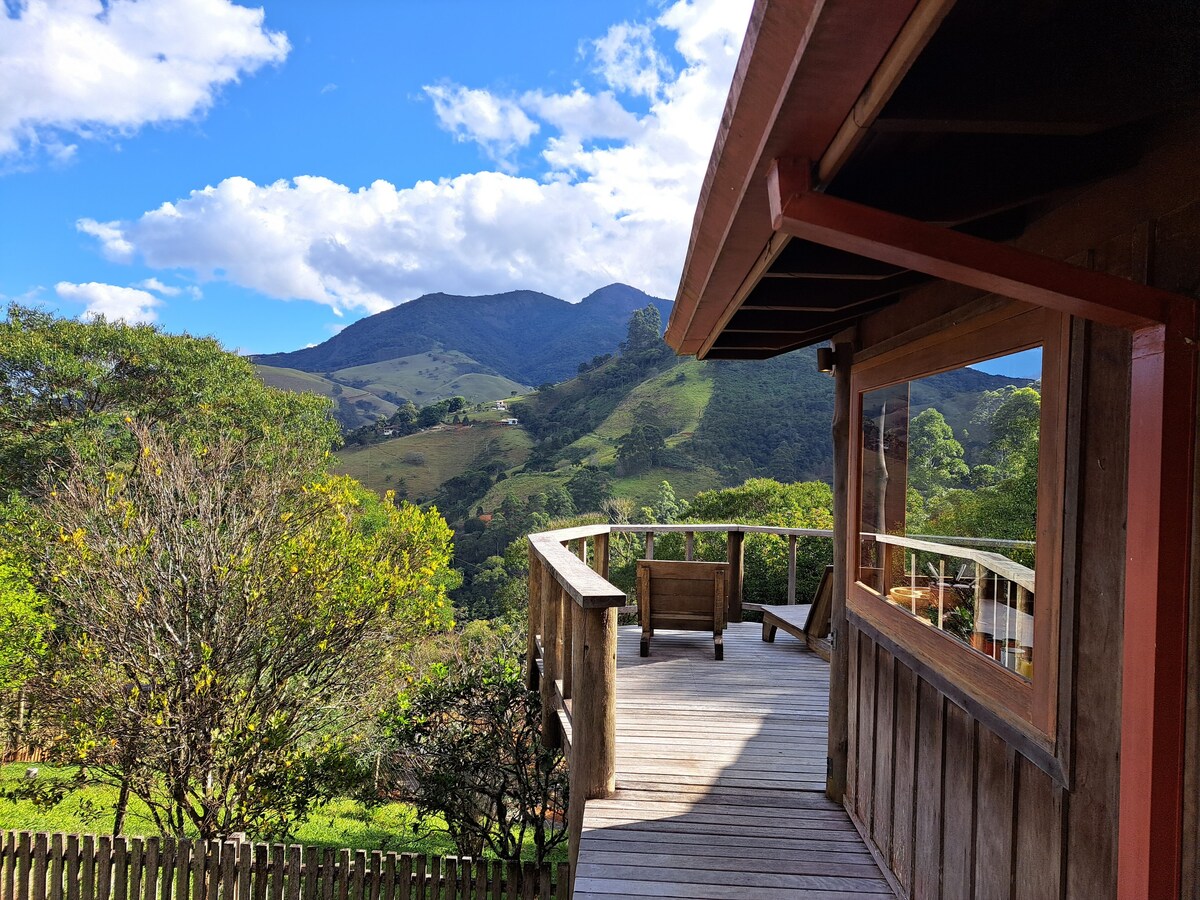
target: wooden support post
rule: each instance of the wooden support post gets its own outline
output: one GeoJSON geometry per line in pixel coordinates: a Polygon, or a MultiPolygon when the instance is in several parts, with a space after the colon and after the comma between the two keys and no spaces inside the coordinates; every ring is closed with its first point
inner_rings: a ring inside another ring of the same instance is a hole
{"type": "Polygon", "coordinates": [[[588,562],[587,542],[587,538],[580,538],[576,543],[576,554],[586,566],[588,562]]]}
{"type": "Polygon", "coordinates": [[[561,625],[562,645],[562,663],[561,676],[563,701],[570,699],[573,695],[573,619],[579,613],[572,598],[562,591],[561,597],[562,621],[561,625]]]}
{"type": "Polygon", "coordinates": [[[607,580],[609,574],[610,548],[609,533],[594,535],[592,567],[595,571],[607,580]]]}
{"type": "Polygon", "coordinates": [[[794,605],[797,600],[796,592],[797,580],[797,539],[795,535],[788,535],[788,559],[787,582],[787,604],[794,605]]]}
{"type": "Polygon", "coordinates": [[[570,801],[568,814],[569,846],[572,885],[578,862],[578,851],[586,800],[609,797],[615,790],[615,726],[617,622],[616,610],[612,608],[578,610],[574,619],[576,654],[574,679],[581,689],[573,702],[572,735],[573,744],[570,771],[570,801]]]}
{"type": "Polygon", "coordinates": [[[528,548],[528,572],[527,651],[527,684],[530,689],[535,690],[539,689],[538,657],[538,643],[542,622],[541,593],[541,564],[530,544],[528,548]]]}
{"type": "Polygon", "coordinates": [[[690,561],[694,560],[694,545],[695,533],[691,531],[687,531],[685,534],[685,560],[690,561]]]}
{"type": "Polygon", "coordinates": [[[559,637],[562,619],[561,600],[561,588],[553,578],[549,566],[542,566],[541,588],[542,608],[542,656],[543,668],[541,685],[542,727],[543,745],[550,749],[560,746],[561,740],[555,705],[556,680],[561,670],[561,641],[559,637]]]}
{"type": "Polygon", "coordinates": [[[743,587],[744,575],[744,533],[739,531],[729,531],[727,538],[728,549],[727,558],[729,566],[728,577],[729,589],[727,593],[728,612],[727,621],[732,622],[742,622],[743,587]]]}
{"type": "Polygon", "coordinates": [[[654,559],[654,538],[655,536],[653,531],[647,531],[645,537],[645,554],[644,558],[649,559],[654,559]]]}
{"type": "Polygon", "coordinates": [[[1178,307],[1172,326],[1148,328],[1133,335],[1125,600],[1123,635],[1122,710],[1117,896],[1121,899],[1180,896],[1184,757],[1184,735],[1191,523],[1196,362],[1194,311],[1189,302],[1178,307]]]}
{"type": "MultiPolygon", "coordinates": [[[[849,431],[851,398],[851,361],[854,346],[848,343],[838,343],[835,348],[835,369],[834,411],[832,426],[834,519],[831,619],[831,645],[826,796],[839,804],[843,802],[847,783],[848,721],[848,674],[846,602],[849,579],[854,576],[851,570],[857,556],[856,549],[851,547],[851,513],[848,507],[848,469],[851,440],[849,431]]],[[[855,548],[859,538],[854,534],[855,548]]]]}

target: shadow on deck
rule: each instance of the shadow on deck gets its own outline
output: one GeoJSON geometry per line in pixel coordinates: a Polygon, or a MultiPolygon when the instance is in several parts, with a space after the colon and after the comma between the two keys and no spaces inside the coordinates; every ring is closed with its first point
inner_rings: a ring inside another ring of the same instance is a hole
{"type": "Polygon", "coordinates": [[[800,643],[782,633],[775,644],[762,643],[757,623],[731,624],[725,634],[725,661],[714,661],[711,637],[688,633],[659,632],[649,658],[638,657],[638,628],[621,627],[618,640],[616,794],[586,804],[575,879],[575,898],[810,898],[891,897],[891,890],[843,808],[824,797],[828,708],[828,665],[800,643]]]}

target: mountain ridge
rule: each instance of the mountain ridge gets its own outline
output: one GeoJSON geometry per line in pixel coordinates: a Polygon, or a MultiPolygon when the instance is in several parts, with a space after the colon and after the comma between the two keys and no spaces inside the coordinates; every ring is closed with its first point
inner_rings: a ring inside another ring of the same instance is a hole
{"type": "Polygon", "coordinates": [[[428,352],[440,347],[453,348],[477,361],[487,374],[495,374],[523,384],[538,384],[562,381],[576,374],[579,364],[599,354],[615,352],[631,313],[649,303],[657,307],[664,322],[670,316],[671,301],[653,297],[629,285],[613,282],[574,303],[539,292],[525,290],[474,296],[431,293],[352,323],[335,336],[313,347],[282,353],[256,355],[250,358],[257,364],[296,369],[312,373],[325,373],[428,352]]]}

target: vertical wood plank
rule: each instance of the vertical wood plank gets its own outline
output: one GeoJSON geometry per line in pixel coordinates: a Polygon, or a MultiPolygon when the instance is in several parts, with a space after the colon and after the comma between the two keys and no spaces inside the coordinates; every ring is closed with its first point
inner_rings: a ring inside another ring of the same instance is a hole
{"type": "Polygon", "coordinates": [[[81,857],[82,877],[82,900],[95,900],[96,894],[96,852],[95,839],[90,835],[85,835],[82,841],[81,857]]]}
{"type": "Polygon", "coordinates": [[[978,729],[978,766],[976,848],[975,855],[975,900],[1012,900],[1014,863],[1013,850],[1016,802],[1015,791],[1016,753],[1000,738],[981,724],[978,729]]]}
{"type": "Polygon", "coordinates": [[[555,712],[556,694],[555,680],[560,677],[562,663],[560,635],[562,624],[561,588],[553,578],[549,566],[543,566],[541,587],[542,607],[542,653],[543,669],[541,686],[542,716],[542,739],[544,747],[555,748],[561,745],[561,737],[555,712]]]}
{"type": "MultiPolygon", "coordinates": [[[[67,836],[66,843],[66,900],[80,900],[80,886],[81,878],[79,836],[72,834],[67,836]]],[[[11,870],[11,864],[5,873],[5,897],[12,899],[11,887],[8,882],[8,875],[11,870]]],[[[147,900],[154,900],[153,896],[147,900]]]]}
{"type": "MultiPolygon", "coordinates": [[[[365,850],[356,850],[354,854],[350,890],[350,897],[354,900],[364,900],[364,888],[367,884],[367,856],[365,850]]],[[[294,900],[290,896],[287,900],[294,900]]]]}
{"type": "Polygon", "coordinates": [[[458,900],[457,885],[457,859],[450,857],[444,857],[442,861],[440,880],[442,887],[440,894],[435,892],[434,896],[435,900],[458,900]]]}
{"type": "Polygon", "coordinates": [[[236,900],[237,886],[237,865],[238,845],[232,841],[227,841],[220,846],[220,900],[236,900]]]}
{"type": "Polygon", "coordinates": [[[111,897],[112,875],[112,839],[109,835],[99,836],[97,843],[97,877],[96,886],[98,900],[107,900],[111,897]]]}
{"type": "Polygon", "coordinates": [[[192,848],[192,841],[188,839],[178,839],[175,844],[174,850],[175,882],[175,900],[187,900],[190,896],[190,881],[193,857],[192,848]]]}
{"type": "Polygon", "coordinates": [[[141,900],[141,894],[144,860],[144,843],[141,837],[131,837],[128,842],[129,851],[128,856],[128,884],[127,895],[130,900],[141,900]]]}
{"type": "Polygon", "coordinates": [[[859,652],[859,630],[848,622],[842,652],[847,662],[847,688],[846,692],[847,720],[846,774],[844,798],[846,809],[854,809],[857,802],[858,733],[859,678],[858,674],[859,652]]]}
{"type": "Polygon", "coordinates": [[[506,868],[505,897],[509,900],[518,900],[522,896],[520,891],[521,881],[521,869],[519,863],[509,861],[506,868]]]}
{"type": "Polygon", "coordinates": [[[1056,786],[1046,774],[1018,755],[1016,837],[1015,900],[1059,900],[1061,888],[1063,802],[1061,789],[1056,786]],[[1022,864],[1022,860],[1038,860],[1037,865],[1022,864]]]}
{"type": "Polygon", "coordinates": [[[504,893],[504,863],[499,860],[492,860],[491,865],[490,888],[490,900],[502,900],[504,893]]]}
{"type": "Polygon", "coordinates": [[[159,886],[159,895],[158,900],[172,900],[176,868],[176,841],[172,838],[165,838],[160,841],[159,862],[160,873],[159,886]]]}
{"type": "Polygon", "coordinates": [[[787,564],[786,603],[793,606],[797,600],[797,539],[795,535],[789,535],[787,539],[788,550],[787,555],[787,564]]]}
{"type": "Polygon", "coordinates": [[[886,860],[891,858],[894,797],[893,790],[895,759],[894,709],[895,701],[894,659],[891,653],[880,647],[877,652],[876,671],[876,698],[874,756],[875,767],[873,793],[872,833],[876,847],[886,860]]]}
{"type": "Polygon", "coordinates": [[[895,687],[895,704],[893,718],[895,732],[894,743],[892,828],[892,850],[889,858],[891,870],[904,890],[911,891],[914,844],[914,820],[916,781],[915,774],[917,727],[916,677],[912,670],[899,661],[894,661],[895,687]]]}
{"type": "Polygon", "coordinates": [[[539,900],[552,900],[553,896],[552,890],[553,886],[551,870],[549,866],[543,866],[540,871],[539,884],[539,900]]]}
{"type": "Polygon", "coordinates": [[[302,895],[305,900],[317,900],[319,873],[319,861],[317,848],[309,846],[304,849],[304,858],[302,876],[302,895]]]}
{"type": "Polygon", "coordinates": [[[877,690],[875,674],[876,670],[877,644],[866,635],[860,633],[859,640],[860,655],[859,664],[859,708],[856,803],[855,808],[856,814],[869,834],[872,830],[874,773],[876,748],[875,714],[877,690]]]}
{"type": "Polygon", "coordinates": [[[113,879],[112,895],[115,900],[128,900],[128,842],[123,836],[115,836],[112,843],[113,879]]]}
{"type": "Polygon", "coordinates": [[[247,842],[241,841],[237,849],[237,900],[251,900],[252,896],[253,860],[253,847],[247,842]]]}
{"type": "Polygon", "coordinates": [[[65,867],[64,846],[64,834],[56,833],[51,836],[50,851],[49,892],[49,900],[63,900],[64,890],[64,871],[65,867]]]}
{"type": "Polygon", "coordinates": [[[945,736],[944,791],[942,833],[943,855],[943,897],[968,897],[973,895],[975,806],[975,777],[976,761],[974,720],[957,704],[946,702],[945,736]]]}
{"type": "Polygon", "coordinates": [[[559,863],[557,867],[557,873],[555,889],[555,896],[561,900],[565,900],[568,896],[568,889],[570,881],[570,872],[568,864],[564,863],[559,863]]]}
{"type": "Polygon", "coordinates": [[[33,839],[32,895],[35,900],[46,900],[47,888],[47,877],[49,850],[48,834],[38,832],[33,839]]]}
{"type": "MultiPolygon", "coordinates": [[[[475,872],[475,886],[473,896],[473,900],[487,900],[489,863],[487,859],[482,858],[476,861],[475,872]]],[[[600,550],[597,546],[597,552],[600,550]]]]}
{"type": "MultiPolygon", "coordinates": [[[[397,857],[395,852],[388,852],[384,859],[380,895],[381,900],[395,900],[397,872],[397,857]]],[[[306,896],[305,900],[316,900],[306,896]]]]}
{"type": "Polygon", "coordinates": [[[645,535],[645,553],[644,558],[650,560],[654,559],[654,532],[648,530],[645,535]]]}
{"type": "Polygon", "coordinates": [[[254,900],[266,900],[269,888],[269,849],[267,845],[262,843],[256,843],[253,848],[254,862],[254,873],[253,894],[254,900]]]}
{"type": "Polygon", "coordinates": [[[0,834],[0,847],[3,851],[3,864],[0,873],[0,888],[3,892],[3,900],[15,900],[16,895],[15,891],[17,860],[17,835],[13,830],[0,834]]]}
{"type": "Polygon", "coordinates": [[[293,844],[288,849],[287,874],[286,894],[287,900],[300,900],[301,890],[301,875],[302,847],[293,844]]]}
{"type": "Polygon", "coordinates": [[[270,872],[269,893],[270,900],[283,900],[285,889],[287,847],[280,843],[270,844],[270,857],[269,868],[270,872]]]}
{"type": "Polygon", "coordinates": [[[537,896],[538,882],[537,870],[533,863],[525,862],[522,866],[522,875],[521,879],[522,887],[521,900],[536,900],[537,896]]]}
{"type": "Polygon", "coordinates": [[[143,883],[142,900],[156,900],[160,871],[160,837],[152,836],[145,839],[144,846],[144,852],[143,883]]]}
{"type": "Polygon", "coordinates": [[[414,855],[405,853],[399,856],[398,889],[396,900],[410,900],[413,896],[413,869],[414,855]]]}
{"type": "Polygon", "coordinates": [[[206,855],[205,868],[206,879],[205,884],[205,895],[208,900],[220,900],[220,893],[222,873],[222,845],[217,839],[204,842],[203,851],[206,855]]]}
{"type": "Polygon", "coordinates": [[[427,871],[426,873],[427,860],[425,854],[419,854],[414,861],[414,876],[415,880],[413,896],[414,900],[428,900],[427,885],[427,871]]]}
{"type": "MultiPolygon", "coordinates": [[[[380,896],[383,860],[381,851],[376,850],[371,852],[370,859],[369,890],[369,896],[370,900],[379,900],[380,896]]],[[[296,900],[300,900],[297,896],[296,900]]]]}
{"type": "Polygon", "coordinates": [[[743,587],[744,583],[744,533],[737,531],[730,531],[727,538],[728,582],[729,589],[727,595],[728,622],[742,622],[743,587]]]}
{"type": "Polygon", "coordinates": [[[29,900],[32,862],[32,837],[29,831],[21,831],[18,838],[16,876],[17,883],[15,897],[19,900],[29,900]]]}
{"type": "Polygon", "coordinates": [[[941,844],[943,737],[943,711],[944,699],[938,691],[922,679],[918,679],[918,734],[916,767],[917,777],[914,841],[915,845],[912,899],[923,900],[941,897],[941,844]]]}
{"type": "Polygon", "coordinates": [[[562,614],[560,635],[562,644],[561,656],[562,666],[561,670],[562,698],[565,700],[573,697],[573,640],[574,636],[573,619],[576,612],[576,605],[564,590],[561,594],[562,614]]]}

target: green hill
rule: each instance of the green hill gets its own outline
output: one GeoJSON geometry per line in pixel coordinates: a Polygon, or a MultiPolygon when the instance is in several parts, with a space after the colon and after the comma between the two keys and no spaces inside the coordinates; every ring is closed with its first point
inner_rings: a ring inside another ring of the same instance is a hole
{"type": "Polygon", "coordinates": [[[433,500],[443,483],[474,468],[493,463],[503,470],[521,466],[529,454],[530,439],[522,429],[483,422],[469,427],[447,425],[365,447],[342,450],[337,453],[336,471],[351,475],[379,493],[394,489],[399,495],[419,503],[433,500]]]}
{"type": "Polygon", "coordinates": [[[427,352],[334,371],[328,377],[337,382],[366,390],[393,401],[409,400],[419,407],[453,396],[462,396],[472,403],[505,398],[525,392],[527,387],[495,373],[460,351],[437,348],[427,352]]]}
{"type": "Polygon", "coordinates": [[[336,405],[336,417],[343,428],[348,430],[393,414],[397,408],[396,404],[382,398],[369,389],[349,386],[316,374],[293,369],[259,364],[255,366],[260,378],[268,385],[288,391],[315,393],[332,399],[336,405]]]}

